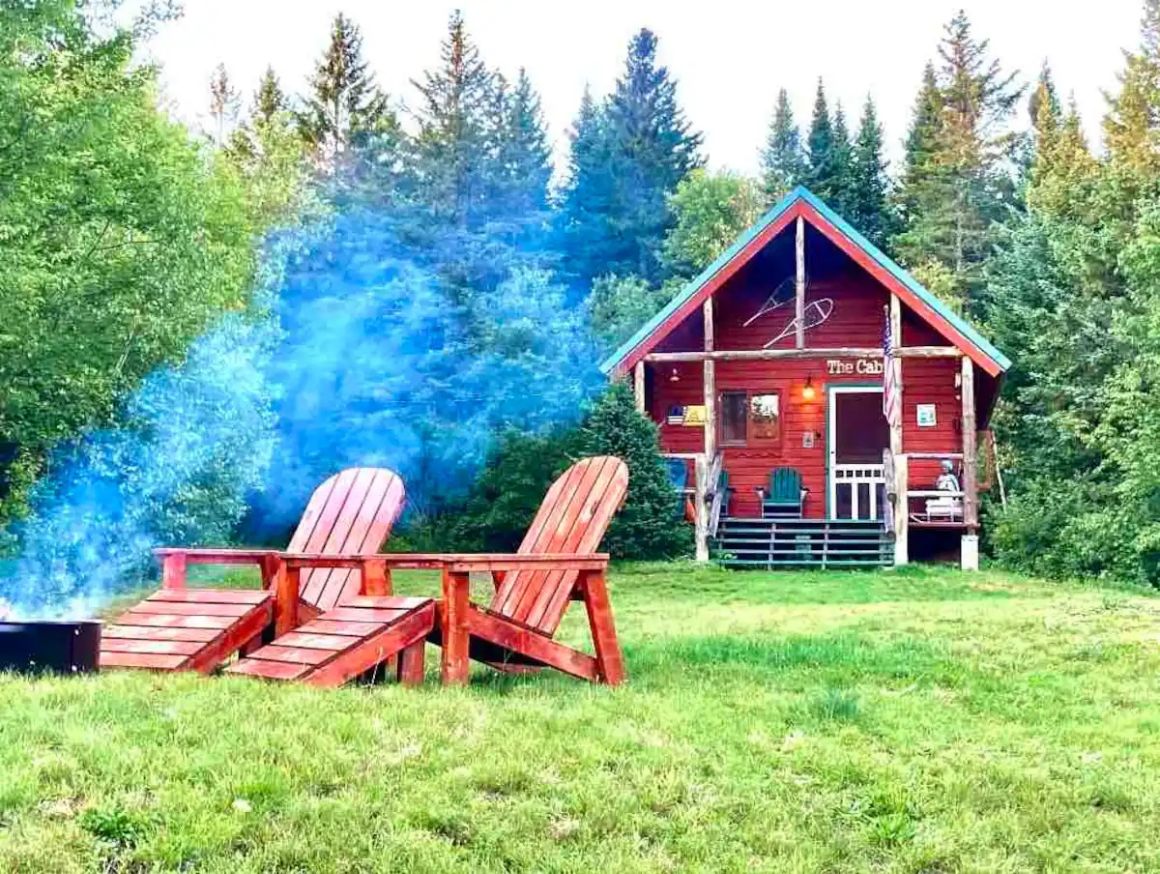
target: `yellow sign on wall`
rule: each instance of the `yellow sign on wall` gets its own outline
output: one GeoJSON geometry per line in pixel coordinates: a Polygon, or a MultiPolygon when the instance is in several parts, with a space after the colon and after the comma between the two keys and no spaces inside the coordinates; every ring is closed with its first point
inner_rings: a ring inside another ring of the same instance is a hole
{"type": "Polygon", "coordinates": [[[683,425],[688,426],[703,426],[706,421],[706,409],[704,405],[690,405],[685,407],[683,425]]]}

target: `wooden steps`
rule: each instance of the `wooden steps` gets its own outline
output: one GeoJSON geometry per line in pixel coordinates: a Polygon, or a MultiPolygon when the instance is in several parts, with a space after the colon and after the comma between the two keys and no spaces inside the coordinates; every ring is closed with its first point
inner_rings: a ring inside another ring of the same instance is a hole
{"type": "Polygon", "coordinates": [[[884,567],[893,564],[893,539],[884,531],[881,522],[868,520],[783,519],[730,517],[721,521],[716,545],[723,555],[719,562],[726,567],[747,568],[813,567],[830,568],[884,567]]]}
{"type": "Polygon", "coordinates": [[[422,682],[425,640],[435,625],[435,601],[427,598],[381,596],[358,596],[344,599],[336,606],[227,667],[226,672],[277,680],[297,680],[320,686],[338,686],[373,669],[401,653],[399,661],[399,680],[408,683],[422,682]]]}
{"type": "Polygon", "coordinates": [[[133,607],[103,629],[100,656],[100,667],[140,668],[158,670],[191,670],[208,673],[241,648],[261,635],[273,621],[274,600],[270,592],[249,590],[183,589],[163,589],[133,607]]]}

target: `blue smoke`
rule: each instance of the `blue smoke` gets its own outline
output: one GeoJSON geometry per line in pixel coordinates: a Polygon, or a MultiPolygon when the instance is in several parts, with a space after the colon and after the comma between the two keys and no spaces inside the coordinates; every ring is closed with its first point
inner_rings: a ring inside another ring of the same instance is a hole
{"type": "Polygon", "coordinates": [[[115,593],[134,587],[151,567],[150,550],[158,545],[227,543],[244,515],[247,539],[283,543],[319,481],[351,465],[388,466],[405,477],[409,513],[437,513],[460,498],[478,473],[494,435],[507,426],[535,432],[575,418],[604,381],[595,367],[599,357],[582,310],[567,303],[565,288],[535,259],[485,237],[481,262],[453,260],[462,249],[443,241],[408,241],[395,217],[380,211],[352,209],[305,228],[282,231],[271,239],[252,315],[228,314],[192,346],[183,364],[154,372],[126,402],[122,428],[90,432],[56,452],[49,476],[34,491],[31,516],[14,529],[20,554],[0,567],[0,597],[19,615],[87,615],[115,593]]]}

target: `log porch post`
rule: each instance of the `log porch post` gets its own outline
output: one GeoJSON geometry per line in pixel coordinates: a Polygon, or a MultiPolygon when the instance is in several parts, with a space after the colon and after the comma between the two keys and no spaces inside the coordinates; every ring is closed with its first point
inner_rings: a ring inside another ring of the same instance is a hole
{"type": "Polygon", "coordinates": [[[800,349],[805,347],[805,337],[804,318],[806,285],[805,262],[805,223],[803,217],[798,216],[796,220],[795,261],[795,346],[800,349]]]}
{"type": "Polygon", "coordinates": [[[962,469],[963,515],[966,530],[962,536],[961,553],[961,562],[963,570],[978,570],[978,496],[976,415],[974,377],[974,363],[965,354],[961,360],[961,395],[962,411],[961,420],[963,465],[962,469]]]}
{"type": "Polygon", "coordinates": [[[646,410],[645,385],[645,362],[642,360],[637,362],[633,370],[633,383],[634,397],[637,411],[644,414],[646,410]]]}
{"type": "MultiPolygon", "coordinates": [[[[698,562],[709,562],[709,527],[707,497],[709,490],[708,473],[716,453],[716,403],[715,360],[707,357],[703,363],[703,402],[705,413],[703,432],[703,452],[695,462],[694,516],[695,532],[695,557],[698,562]]],[[[713,298],[709,297],[702,306],[704,350],[707,354],[714,351],[715,336],[713,298]]]]}
{"type": "MultiPolygon", "coordinates": [[[[891,367],[900,401],[897,415],[890,425],[890,448],[894,464],[896,502],[894,516],[895,539],[894,566],[904,566],[909,563],[908,540],[909,529],[908,468],[908,459],[904,453],[903,436],[904,409],[901,400],[903,392],[902,358],[896,354],[892,354],[891,359],[883,364],[887,367],[891,367]]],[[[901,315],[901,302],[897,295],[891,294],[889,317],[892,351],[896,351],[902,344],[901,315]]]]}

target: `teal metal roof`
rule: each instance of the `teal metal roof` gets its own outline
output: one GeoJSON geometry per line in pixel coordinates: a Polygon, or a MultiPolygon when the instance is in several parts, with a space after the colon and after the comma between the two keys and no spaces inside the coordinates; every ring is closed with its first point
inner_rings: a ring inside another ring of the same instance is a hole
{"type": "Polygon", "coordinates": [[[777,220],[798,201],[806,202],[839,231],[997,364],[1005,372],[1012,362],[964,319],[950,309],[894,261],[803,186],[797,186],[747,230],[724,252],[670,300],[668,304],[645,324],[600,365],[602,372],[609,373],[659,326],[692,297],[756,237],[777,220]]]}

